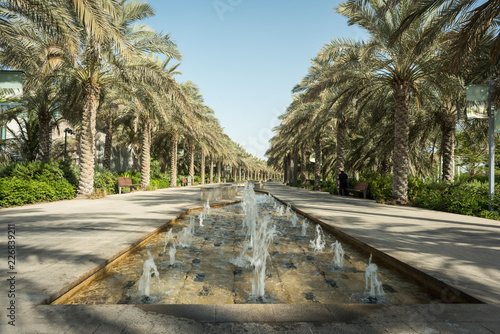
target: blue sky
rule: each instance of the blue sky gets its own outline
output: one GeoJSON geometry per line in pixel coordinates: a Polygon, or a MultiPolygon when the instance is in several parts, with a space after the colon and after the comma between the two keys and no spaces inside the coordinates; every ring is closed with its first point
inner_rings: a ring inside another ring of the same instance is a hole
{"type": "Polygon", "coordinates": [[[199,86],[206,105],[213,109],[226,134],[252,154],[263,158],[272,134],[272,128],[280,123],[277,118],[292,101],[291,90],[307,72],[311,60],[324,44],[335,38],[344,37],[360,39],[366,36],[360,28],[347,25],[346,19],[333,11],[340,1],[314,0],[310,1],[288,0],[194,0],[180,1],[148,0],[156,10],[156,17],[145,22],[158,31],[171,34],[183,55],[178,81],[191,80],[199,86]]]}

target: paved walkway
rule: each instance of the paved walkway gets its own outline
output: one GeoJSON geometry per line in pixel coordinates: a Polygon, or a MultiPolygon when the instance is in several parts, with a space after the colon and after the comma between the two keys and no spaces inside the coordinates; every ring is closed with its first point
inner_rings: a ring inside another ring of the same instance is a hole
{"type": "Polygon", "coordinates": [[[109,196],[99,200],[75,200],[33,205],[0,210],[0,247],[6,250],[8,225],[15,225],[16,241],[16,255],[15,274],[8,274],[6,251],[3,259],[0,292],[0,333],[229,333],[233,332],[354,333],[500,333],[500,302],[500,223],[488,220],[411,208],[380,205],[372,201],[334,196],[328,194],[295,189],[273,183],[267,185],[267,190],[279,198],[339,229],[485,302],[485,304],[387,306],[383,305],[348,305],[338,306],[312,305],[307,307],[291,305],[197,305],[171,306],[98,305],[58,306],[40,305],[43,301],[64,291],[73,283],[83,278],[109,259],[137,242],[189,208],[201,205],[198,186],[109,196]],[[15,301],[15,327],[7,325],[10,301],[15,301]],[[15,299],[9,296],[9,276],[15,276],[15,299]]]}

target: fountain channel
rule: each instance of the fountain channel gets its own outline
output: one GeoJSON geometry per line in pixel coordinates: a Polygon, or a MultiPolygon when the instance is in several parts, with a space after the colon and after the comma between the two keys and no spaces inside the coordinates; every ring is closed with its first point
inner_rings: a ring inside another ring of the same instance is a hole
{"type": "Polygon", "coordinates": [[[215,208],[205,203],[203,210],[191,211],[169,226],[166,231],[155,236],[145,245],[134,251],[118,263],[106,269],[106,274],[99,276],[64,302],[66,304],[237,304],[254,303],[299,304],[315,303],[332,304],[374,303],[387,304],[422,304],[442,301],[409,278],[381,264],[375,264],[370,255],[346,243],[341,243],[337,238],[268,195],[255,194],[251,185],[245,188],[242,203],[215,208]]]}

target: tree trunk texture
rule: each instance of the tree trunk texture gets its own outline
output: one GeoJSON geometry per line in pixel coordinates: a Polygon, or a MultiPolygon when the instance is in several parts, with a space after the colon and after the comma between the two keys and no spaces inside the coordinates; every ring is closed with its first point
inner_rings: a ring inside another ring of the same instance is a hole
{"type": "Polygon", "coordinates": [[[50,151],[51,143],[50,139],[51,135],[51,117],[50,113],[46,110],[40,110],[38,114],[39,124],[39,142],[40,160],[45,163],[49,161],[50,157],[50,151]]]}
{"type": "Polygon", "coordinates": [[[300,152],[296,151],[293,153],[293,157],[292,178],[292,186],[297,187],[298,183],[298,167],[299,153],[300,152]]]}
{"type": "Polygon", "coordinates": [[[88,83],[83,85],[83,98],[84,102],[82,114],[82,119],[80,167],[80,173],[78,189],[78,197],[90,197],[94,188],[94,162],[95,157],[94,153],[95,149],[95,140],[96,118],[97,109],[99,104],[99,99],[100,87],[96,84],[88,83]]]}
{"type": "Polygon", "coordinates": [[[211,157],[210,162],[210,179],[209,183],[211,184],[213,183],[214,169],[214,164],[213,157],[211,157]]]}
{"type": "Polygon", "coordinates": [[[444,181],[449,182],[453,182],[454,178],[454,145],[455,123],[455,118],[453,115],[449,121],[441,125],[442,133],[442,148],[443,160],[442,177],[444,181]]]}
{"type": "Polygon", "coordinates": [[[219,160],[217,163],[217,183],[221,183],[221,172],[222,162],[219,160]]]}
{"type": "Polygon", "coordinates": [[[205,183],[205,168],[206,170],[205,163],[205,159],[206,159],[204,151],[202,149],[201,153],[201,157],[200,176],[201,180],[200,181],[203,186],[205,183]]]}
{"type": "Polygon", "coordinates": [[[346,119],[340,118],[337,124],[337,136],[336,159],[336,166],[335,170],[336,176],[336,183],[337,189],[340,189],[339,180],[338,176],[343,169],[344,171],[345,165],[345,154],[346,138],[347,128],[346,119]]]}
{"type": "Polygon", "coordinates": [[[293,158],[291,154],[289,154],[288,157],[288,176],[289,174],[288,184],[289,186],[293,186],[293,158]]]}
{"type": "Polygon", "coordinates": [[[150,158],[151,140],[151,136],[152,120],[146,120],[144,125],[143,132],[142,148],[141,157],[141,189],[145,189],[149,186],[150,182],[150,158]]]}
{"type": "Polygon", "coordinates": [[[321,178],[320,180],[321,174],[322,163],[321,148],[321,135],[318,135],[315,139],[314,149],[315,153],[315,157],[314,176],[314,185],[313,190],[318,191],[322,190],[321,189],[321,178]]]}
{"type": "Polygon", "coordinates": [[[286,155],[283,160],[283,166],[284,174],[283,183],[287,184],[286,183],[288,180],[288,155],[286,155]]]}
{"type": "Polygon", "coordinates": [[[303,147],[301,149],[301,171],[300,176],[301,184],[303,187],[305,183],[307,178],[306,171],[307,173],[307,158],[306,149],[307,148],[303,147]]]}
{"type": "Polygon", "coordinates": [[[189,185],[192,186],[194,183],[195,163],[194,165],[194,148],[195,148],[193,143],[190,143],[189,146],[189,157],[190,161],[189,170],[189,174],[191,182],[189,185]]]}
{"type": "Polygon", "coordinates": [[[393,88],[396,109],[395,112],[395,140],[393,166],[393,171],[394,175],[393,182],[393,201],[397,204],[407,205],[408,173],[409,162],[408,158],[409,146],[409,108],[410,86],[406,83],[400,83],[393,88]]]}
{"type": "Polygon", "coordinates": [[[241,183],[242,179],[242,170],[241,166],[238,167],[239,171],[239,180],[241,183]]]}
{"type": "Polygon", "coordinates": [[[177,134],[176,132],[172,134],[172,138],[171,159],[171,169],[170,184],[170,188],[178,187],[177,186],[177,156],[178,136],[178,132],[177,134]]]}
{"type": "Polygon", "coordinates": [[[105,130],[105,144],[103,162],[103,167],[109,170],[111,169],[112,146],[112,144],[113,124],[111,116],[107,120],[107,122],[105,130]]]}

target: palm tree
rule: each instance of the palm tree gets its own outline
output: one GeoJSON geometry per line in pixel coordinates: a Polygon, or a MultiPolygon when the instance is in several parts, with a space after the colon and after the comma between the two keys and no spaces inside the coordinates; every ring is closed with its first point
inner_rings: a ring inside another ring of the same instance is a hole
{"type": "MultiPolygon", "coordinates": [[[[498,30],[498,21],[500,17],[500,0],[487,0],[479,3],[475,0],[425,0],[421,1],[411,0],[412,7],[391,37],[392,42],[396,40],[413,24],[428,15],[436,12],[439,14],[434,16],[430,26],[421,42],[422,46],[429,43],[434,39],[434,35],[457,25],[456,32],[452,36],[450,47],[452,54],[452,59],[450,68],[453,71],[460,67],[456,65],[463,65],[465,61],[481,43],[484,38],[491,38],[493,47],[488,51],[489,55],[490,65],[495,66],[500,55],[500,33],[498,30]],[[495,36],[487,35],[493,31],[497,32],[495,36]]],[[[393,6],[397,5],[401,0],[393,0],[393,6]]]]}
{"type": "Polygon", "coordinates": [[[410,100],[412,96],[419,100],[424,89],[431,89],[438,85],[439,71],[438,63],[439,57],[438,48],[442,40],[442,35],[436,35],[434,43],[428,43],[423,49],[418,44],[430,17],[422,18],[406,30],[396,42],[390,43],[391,37],[411,8],[407,3],[402,3],[396,7],[389,9],[382,18],[377,14],[385,8],[385,3],[379,0],[368,3],[352,0],[340,5],[337,10],[349,19],[349,24],[357,24],[366,29],[371,34],[371,38],[366,44],[366,64],[372,69],[368,79],[366,75],[351,77],[349,82],[366,96],[374,95],[377,91],[383,92],[387,88],[391,88],[395,104],[395,117],[393,173],[393,199],[395,203],[405,204],[407,200],[409,158],[409,121],[410,100]]]}

